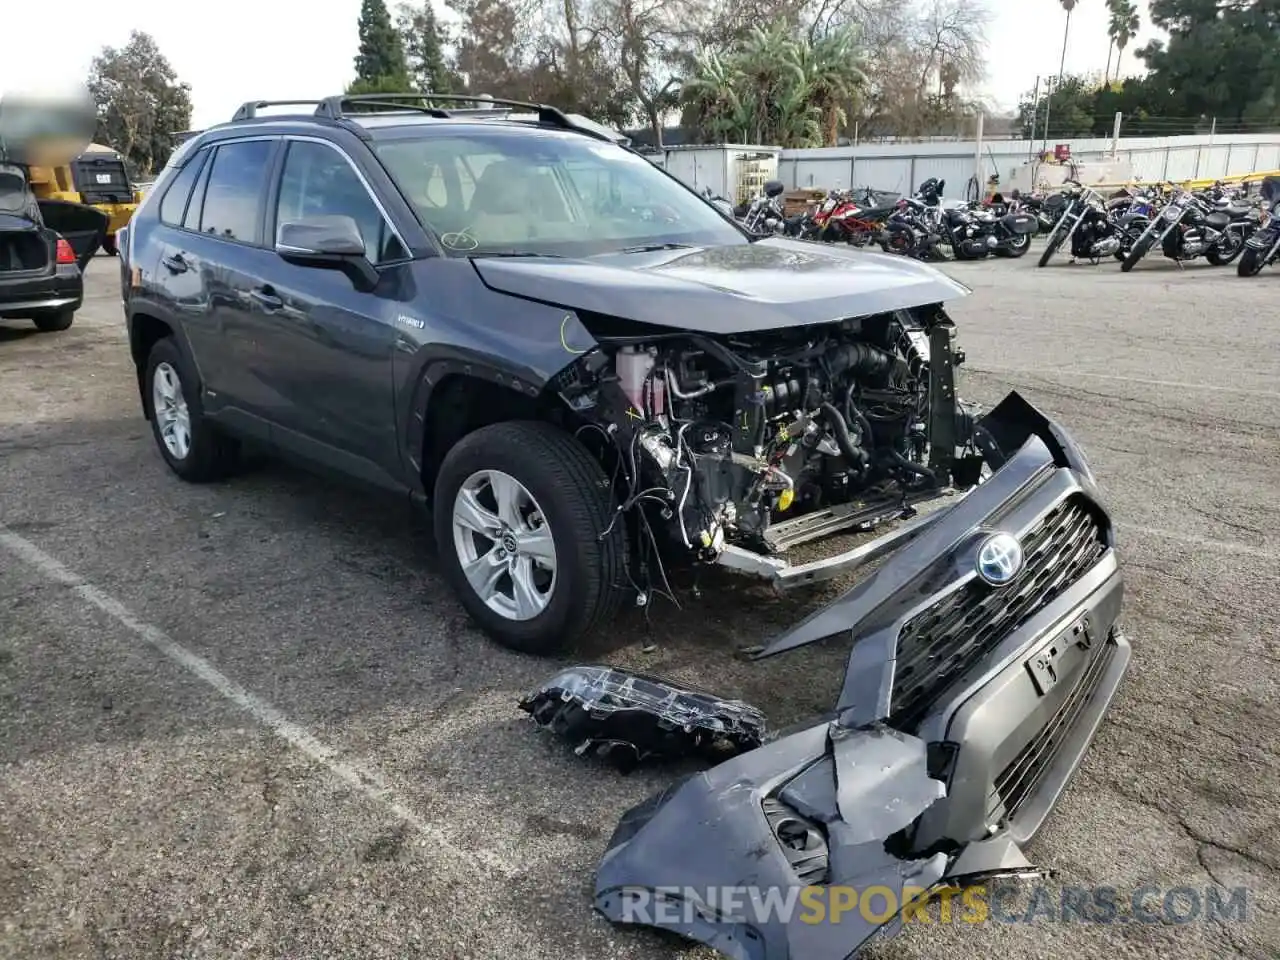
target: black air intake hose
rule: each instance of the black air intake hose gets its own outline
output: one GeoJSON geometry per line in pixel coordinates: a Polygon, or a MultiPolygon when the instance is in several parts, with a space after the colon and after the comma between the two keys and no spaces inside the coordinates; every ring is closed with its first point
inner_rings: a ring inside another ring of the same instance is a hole
{"type": "Polygon", "coordinates": [[[864,468],[868,460],[868,455],[866,450],[853,444],[845,419],[831,402],[824,402],[820,408],[838,447],[851,466],[860,469],[864,468]]]}
{"type": "Polygon", "coordinates": [[[850,371],[864,376],[877,375],[888,373],[899,359],[891,352],[878,347],[862,343],[849,343],[832,350],[828,357],[828,363],[833,375],[838,376],[850,371]]]}

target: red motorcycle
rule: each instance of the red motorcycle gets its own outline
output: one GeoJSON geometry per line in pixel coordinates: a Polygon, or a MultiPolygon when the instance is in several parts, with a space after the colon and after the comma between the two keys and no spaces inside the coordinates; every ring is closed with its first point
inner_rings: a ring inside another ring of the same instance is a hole
{"type": "Polygon", "coordinates": [[[813,214],[810,235],[824,242],[846,242],[857,247],[863,247],[869,242],[878,239],[887,221],[896,209],[896,204],[877,206],[874,194],[868,189],[861,197],[857,197],[850,191],[833,191],[813,214]]]}

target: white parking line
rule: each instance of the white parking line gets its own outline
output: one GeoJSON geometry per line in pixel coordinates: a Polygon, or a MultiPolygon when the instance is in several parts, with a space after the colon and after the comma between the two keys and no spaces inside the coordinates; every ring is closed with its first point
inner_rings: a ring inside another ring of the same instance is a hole
{"type": "Polygon", "coordinates": [[[1115,524],[1118,528],[1157,538],[1172,540],[1194,546],[1226,553],[1252,557],[1267,560],[1280,560],[1280,550],[1202,537],[1198,535],[1173,531],[1120,521],[1115,524]]]}
{"type": "Polygon", "coordinates": [[[338,751],[319,740],[303,727],[291,721],[273,706],[227,677],[207,660],[184,647],[159,629],[138,619],[127,607],[86,580],[29,541],[0,525],[0,546],[51,581],[68,588],[83,600],[110,616],[141,640],[207,684],[282,739],[431,841],[437,848],[469,863],[481,862],[494,871],[509,877],[517,875],[517,868],[501,856],[489,851],[460,848],[446,837],[440,829],[425,820],[399,799],[379,775],[338,757],[338,751]]]}
{"type": "Polygon", "coordinates": [[[1080,377],[1179,389],[1224,393],[1272,399],[1280,399],[1280,392],[1263,390],[1258,390],[1215,384],[1194,383],[1086,372],[1068,369],[1059,369],[1039,371],[1029,370],[966,368],[971,373],[998,376],[1021,376],[1045,379],[1059,380],[1072,377],[1080,377]]]}

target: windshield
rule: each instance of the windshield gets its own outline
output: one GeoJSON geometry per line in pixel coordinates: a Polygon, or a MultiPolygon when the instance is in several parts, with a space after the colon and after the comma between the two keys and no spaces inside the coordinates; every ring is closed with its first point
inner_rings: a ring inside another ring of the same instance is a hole
{"type": "Polygon", "coordinates": [[[495,254],[581,257],[659,245],[720,245],[749,242],[710,205],[641,157],[611,143],[553,132],[467,129],[440,135],[379,141],[373,149],[425,225],[436,232],[447,252],[460,256],[495,254]]]}

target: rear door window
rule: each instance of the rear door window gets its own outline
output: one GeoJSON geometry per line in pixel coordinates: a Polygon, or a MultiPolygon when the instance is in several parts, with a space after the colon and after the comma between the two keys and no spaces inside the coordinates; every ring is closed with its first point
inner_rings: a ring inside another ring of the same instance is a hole
{"type": "Polygon", "coordinates": [[[251,244],[261,244],[260,225],[263,195],[273,144],[268,139],[227,143],[219,146],[212,160],[200,221],[200,232],[220,238],[251,244]]]}

